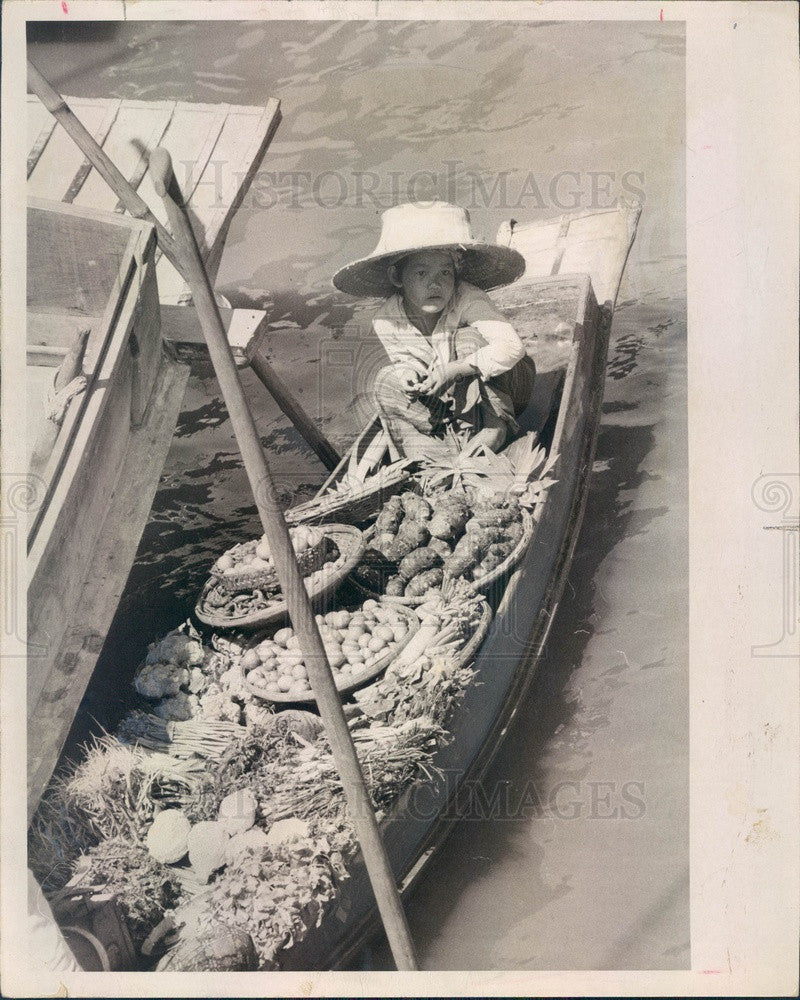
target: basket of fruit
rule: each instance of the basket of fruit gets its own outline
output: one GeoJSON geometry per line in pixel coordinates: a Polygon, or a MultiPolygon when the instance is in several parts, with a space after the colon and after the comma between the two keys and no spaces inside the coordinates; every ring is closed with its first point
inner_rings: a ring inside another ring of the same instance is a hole
{"type": "Polygon", "coordinates": [[[358,590],[373,597],[382,596],[388,601],[409,605],[419,605],[439,591],[445,577],[465,580],[477,591],[483,591],[512,569],[529,544],[533,531],[533,517],[521,507],[515,497],[503,495],[478,502],[463,490],[451,490],[426,499],[413,493],[390,498],[373,526],[365,532],[365,553],[351,580],[358,590]]]}
{"type": "MultiPolygon", "coordinates": [[[[419,618],[411,608],[383,605],[368,599],[363,606],[352,611],[340,610],[316,616],[337,689],[344,696],[379,675],[401,652],[419,629],[419,618]]],[[[269,636],[255,638],[241,656],[247,690],[255,696],[275,703],[288,702],[315,702],[297,639],[292,628],[286,627],[269,636]]]]}
{"type": "MultiPolygon", "coordinates": [[[[235,594],[269,584],[276,580],[276,573],[267,538],[264,534],[260,539],[255,539],[233,546],[217,559],[211,570],[211,576],[221,590],[229,594],[235,594]]],[[[318,529],[301,525],[290,528],[290,538],[302,575],[307,576],[324,565],[329,548],[328,535],[318,529]]]]}
{"type": "MultiPolygon", "coordinates": [[[[288,614],[287,604],[276,577],[271,575],[262,583],[244,586],[240,591],[233,593],[221,584],[218,574],[212,574],[206,582],[195,607],[195,616],[206,624],[219,629],[245,629],[265,626],[281,622],[288,614]]],[[[314,607],[321,608],[328,599],[358,564],[364,553],[364,542],[362,532],[354,526],[342,524],[332,524],[309,529],[325,536],[323,563],[304,577],[305,588],[314,607]]]]}

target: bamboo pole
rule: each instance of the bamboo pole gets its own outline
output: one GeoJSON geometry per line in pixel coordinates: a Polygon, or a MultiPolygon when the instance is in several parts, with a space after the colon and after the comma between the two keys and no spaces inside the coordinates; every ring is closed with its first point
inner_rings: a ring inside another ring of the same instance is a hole
{"type": "Polygon", "coordinates": [[[150,154],[150,169],[156,191],[163,199],[207,341],[209,351],[231,420],[292,622],[344,790],[383,923],[398,970],[416,970],[415,952],[396,884],[386,853],[312,608],[292,546],[286,522],[278,504],[273,481],[239,378],[214,297],[190,226],[183,210],[168,151],[159,147],[150,154]]]}

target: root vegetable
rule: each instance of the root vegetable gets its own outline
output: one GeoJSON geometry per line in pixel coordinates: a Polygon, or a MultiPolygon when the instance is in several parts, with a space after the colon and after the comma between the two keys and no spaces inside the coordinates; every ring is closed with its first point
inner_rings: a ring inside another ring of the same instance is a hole
{"type": "Polygon", "coordinates": [[[419,495],[412,492],[406,492],[400,498],[402,506],[407,518],[419,521],[428,519],[431,515],[431,508],[429,503],[419,495]]]}
{"type": "Polygon", "coordinates": [[[434,549],[430,547],[423,547],[415,550],[402,559],[398,567],[399,576],[408,581],[420,573],[441,564],[442,560],[440,554],[434,549]]]}
{"type": "Polygon", "coordinates": [[[439,567],[433,567],[418,574],[413,577],[406,587],[405,594],[408,597],[421,597],[429,590],[441,585],[443,577],[443,570],[439,567]]]}

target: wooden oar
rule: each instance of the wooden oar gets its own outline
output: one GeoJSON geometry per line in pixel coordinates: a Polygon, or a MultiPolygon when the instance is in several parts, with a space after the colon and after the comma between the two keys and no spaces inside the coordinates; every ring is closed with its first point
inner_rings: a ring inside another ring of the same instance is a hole
{"type": "Polygon", "coordinates": [[[209,352],[231,420],[281,586],[341,780],[383,923],[398,970],[415,970],[417,966],[408,926],[330,667],[316,621],[291,542],[286,522],[279,506],[271,474],[238,375],[218,310],[172,170],[169,153],[160,147],[150,154],[150,170],[156,191],[163,199],[176,244],[208,344],[209,352]]]}
{"type": "MultiPolygon", "coordinates": [[[[62,97],[32,63],[28,60],[27,78],[29,87],[75,142],[89,161],[109,185],[132,216],[147,221],[155,227],[159,246],[182,277],[188,282],[181,255],[177,253],[174,239],[80,121],[62,97]]],[[[260,343],[250,345],[247,354],[253,370],[304,439],[329,470],[334,469],[340,460],[336,450],[327,440],[262,355],[260,343]]]]}

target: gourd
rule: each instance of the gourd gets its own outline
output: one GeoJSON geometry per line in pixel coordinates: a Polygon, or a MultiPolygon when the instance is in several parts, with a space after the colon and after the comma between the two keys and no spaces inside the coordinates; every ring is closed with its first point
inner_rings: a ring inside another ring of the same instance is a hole
{"type": "Polygon", "coordinates": [[[192,826],[185,814],[180,809],[166,809],[159,813],[155,818],[147,834],[145,843],[148,851],[155,860],[165,864],[172,864],[178,862],[188,851],[188,837],[192,826]]]}

